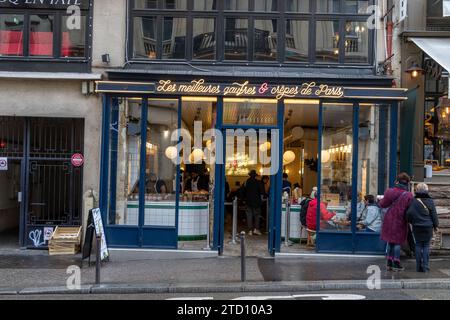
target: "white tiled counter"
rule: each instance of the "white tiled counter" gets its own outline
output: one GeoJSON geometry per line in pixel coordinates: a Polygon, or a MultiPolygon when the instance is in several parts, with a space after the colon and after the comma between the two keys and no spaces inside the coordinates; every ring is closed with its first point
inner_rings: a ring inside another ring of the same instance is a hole
{"type": "MultiPolygon", "coordinates": [[[[209,202],[179,202],[178,237],[180,241],[189,241],[202,240],[206,239],[209,225],[208,217],[209,215],[209,202]]],[[[175,217],[176,209],[175,202],[167,202],[145,201],[145,215],[144,224],[147,226],[154,226],[175,227],[175,217]]],[[[127,214],[126,225],[138,225],[139,201],[129,201],[127,205],[127,214]]]]}

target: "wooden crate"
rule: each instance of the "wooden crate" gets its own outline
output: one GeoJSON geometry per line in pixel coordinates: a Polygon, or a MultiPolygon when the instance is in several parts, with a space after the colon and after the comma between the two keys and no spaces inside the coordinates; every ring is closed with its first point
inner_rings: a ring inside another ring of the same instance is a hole
{"type": "Polygon", "coordinates": [[[48,245],[50,255],[72,255],[76,254],[80,251],[81,243],[81,227],[60,227],[58,226],[53,233],[48,245]]]}

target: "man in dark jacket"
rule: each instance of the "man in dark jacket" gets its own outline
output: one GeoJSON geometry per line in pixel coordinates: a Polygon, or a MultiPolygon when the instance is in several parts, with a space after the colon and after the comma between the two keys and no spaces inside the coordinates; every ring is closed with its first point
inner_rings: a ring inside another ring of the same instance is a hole
{"type": "Polygon", "coordinates": [[[245,193],[246,211],[247,215],[247,219],[248,235],[261,235],[260,228],[260,222],[262,201],[262,197],[264,193],[262,182],[256,179],[257,175],[256,171],[252,170],[249,175],[250,177],[246,182],[244,187],[245,193]]]}
{"type": "Polygon", "coordinates": [[[406,219],[413,227],[413,233],[415,241],[415,249],[417,272],[429,272],[429,256],[430,242],[433,236],[433,230],[437,231],[439,224],[436,209],[433,201],[428,192],[428,186],[423,183],[419,183],[416,188],[415,197],[408,209],[406,213],[406,219]]]}

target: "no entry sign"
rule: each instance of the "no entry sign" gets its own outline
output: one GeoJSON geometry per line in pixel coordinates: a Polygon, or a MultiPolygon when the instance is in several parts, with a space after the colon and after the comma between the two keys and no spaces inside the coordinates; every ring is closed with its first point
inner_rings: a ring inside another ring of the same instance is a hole
{"type": "Polygon", "coordinates": [[[74,167],[79,167],[83,166],[84,162],[84,158],[82,154],[76,153],[78,154],[74,154],[71,159],[71,162],[74,167]]]}
{"type": "Polygon", "coordinates": [[[3,158],[0,158],[0,171],[7,171],[8,169],[8,160],[9,159],[1,157],[3,158]]]}

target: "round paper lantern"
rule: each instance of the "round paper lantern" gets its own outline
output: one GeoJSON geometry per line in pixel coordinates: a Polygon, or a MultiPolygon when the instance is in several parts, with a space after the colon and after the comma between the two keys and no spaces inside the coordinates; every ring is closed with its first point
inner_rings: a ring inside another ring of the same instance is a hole
{"type": "Polygon", "coordinates": [[[173,160],[178,157],[178,149],[176,147],[172,146],[171,146],[167,148],[166,147],[165,154],[168,159],[173,160]]]}
{"type": "Polygon", "coordinates": [[[269,150],[270,150],[271,146],[271,143],[267,141],[268,142],[266,142],[262,144],[261,144],[259,148],[261,152],[265,152],[269,150]]]}
{"type": "Polygon", "coordinates": [[[201,149],[195,148],[197,149],[194,149],[190,156],[190,162],[193,163],[201,163],[202,159],[203,159],[204,155],[203,151],[201,149]]]}
{"type": "Polygon", "coordinates": [[[294,161],[295,161],[296,156],[294,152],[292,151],[286,151],[283,156],[283,161],[285,165],[292,163],[294,161]]]}
{"type": "Polygon", "coordinates": [[[330,153],[326,150],[322,150],[321,157],[321,162],[324,163],[328,163],[330,161],[331,157],[330,153]]]}

